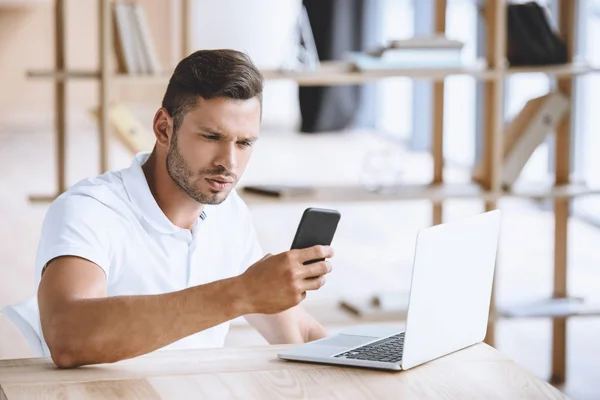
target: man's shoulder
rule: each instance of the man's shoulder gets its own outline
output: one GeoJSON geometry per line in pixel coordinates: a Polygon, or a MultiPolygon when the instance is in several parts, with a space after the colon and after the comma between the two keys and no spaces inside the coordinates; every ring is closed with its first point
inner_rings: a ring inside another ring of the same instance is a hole
{"type": "Polygon", "coordinates": [[[101,213],[105,215],[114,213],[121,214],[126,210],[128,201],[121,174],[121,171],[111,171],[101,175],[81,180],[57,197],[50,207],[49,212],[67,212],[70,214],[81,214],[85,215],[101,213]]]}

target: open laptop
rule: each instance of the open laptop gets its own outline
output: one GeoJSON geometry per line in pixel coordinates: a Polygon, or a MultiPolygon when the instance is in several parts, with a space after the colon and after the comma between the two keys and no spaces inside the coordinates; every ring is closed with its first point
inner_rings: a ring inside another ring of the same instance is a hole
{"type": "Polygon", "coordinates": [[[483,341],[487,329],[497,249],[499,238],[501,213],[498,209],[462,220],[434,226],[421,230],[417,237],[405,329],[399,332],[397,326],[360,326],[329,337],[291,348],[277,354],[280,359],[392,370],[406,370],[483,341]]]}

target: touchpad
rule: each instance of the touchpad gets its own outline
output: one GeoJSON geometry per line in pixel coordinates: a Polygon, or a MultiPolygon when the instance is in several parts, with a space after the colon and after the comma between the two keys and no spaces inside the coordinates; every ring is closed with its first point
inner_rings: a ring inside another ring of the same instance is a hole
{"type": "Polygon", "coordinates": [[[331,346],[352,347],[361,345],[377,339],[376,337],[364,336],[349,335],[343,334],[338,334],[338,335],[315,342],[314,344],[326,345],[331,346]]]}

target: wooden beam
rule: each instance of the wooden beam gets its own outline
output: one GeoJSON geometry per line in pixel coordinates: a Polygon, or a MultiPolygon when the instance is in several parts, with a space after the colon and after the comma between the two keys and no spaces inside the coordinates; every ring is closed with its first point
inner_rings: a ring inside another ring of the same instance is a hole
{"type": "Polygon", "coordinates": [[[100,174],[109,170],[109,130],[110,128],[108,118],[109,96],[110,81],[111,73],[110,69],[111,61],[112,27],[111,20],[111,4],[110,0],[98,0],[99,38],[100,38],[99,47],[100,76],[99,85],[99,107],[98,124],[99,146],[100,174]]]}
{"type": "MultiPolygon", "coordinates": [[[[485,137],[484,166],[486,174],[485,185],[488,190],[497,191],[501,189],[500,171],[502,164],[502,135],[504,115],[503,106],[503,96],[504,76],[497,74],[495,79],[486,82],[485,114],[485,137]]],[[[506,5],[505,0],[491,0],[486,3],[485,10],[487,27],[486,38],[486,57],[490,69],[498,71],[505,67],[506,44],[505,40],[506,28],[506,5]]]]}
{"type": "Polygon", "coordinates": [[[190,54],[189,33],[189,21],[190,5],[189,0],[181,0],[181,43],[182,47],[181,50],[182,54],[182,58],[186,57],[190,54]]]}
{"type": "MultiPolygon", "coordinates": [[[[55,108],[54,106],[56,149],[57,194],[60,194],[67,190],[66,173],[66,109],[67,105],[66,92],[66,81],[54,81],[55,108]]],[[[55,58],[54,62],[55,70],[59,72],[66,70],[66,37],[65,33],[66,19],[65,0],[56,0],[54,10],[55,44],[55,58]]]]}
{"type": "MultiPolygon", "coordinates": [[[[501,174],[503,147],[502,133],[504,116],[503,103],[504,76],[499,72],[495,79],[486,82],[485,89],[484,127],[485,131],[484,152],[484,188],[494,193],[501,193],[501,174]]],[[[506,0],[490,0],[485,3],[486,33],[486,57],[490,69],[498,72],[505,68],[506,42],[506,0]]],[[[496,279],[494,279],[490,309],[490,315],[487,335],[485,339],[486,343],[493,346],[495,341],[495,321],[496,317],[495,294],[496,279]]],[[[496,201],[486,201],[484,210],[489,211],[497,207],[496,201]]]]}
{"type": "MultiPolygon", "coordinates": [[[[568,237],[569,199],[558,199],[554,200],[555,226],[554,269],[554,279],[553,298],[564,298],[568,296],[567,289],[567,257],[568,237]]],[[[571,129],[571,107],[556,129],[555,172],[555,185],[564,185],[569,183],[570,177],[571,129]]],[[[552,351],[552,362],[551,383],[560,384],[564,382],[566,377],[566,360],[567,322],[565,318],[554,318],[553,322],[552,351]]],[[[567,46],[568,62],[572,62],[575,43],[575,22],[576,2],[561,0],[559,4],[559,28],[561,35],[567,46]]],[[[574,96],[572,78],[567,77],[557,79],[557,88],[570,99],[572,105],[574,96]]]]}
{"type": "MultiPolygon", "coordinates": [[[[432,153],[434,165],[434,169],[433,184],[439,184],[443,183],[443,178],[444,158],[443,151],[444,117],[444,80],[434,82],[433,89],[433,126],[432,153]]],[[[435,33],[443,35],[446,29],[446,20],[447,0],[436,0],[435,5],[435,33]]],[[[433,225],[441,224],[443,220],[443,210],[441,201],[433,203],[433,214],[432,219],[433,225]]]]}

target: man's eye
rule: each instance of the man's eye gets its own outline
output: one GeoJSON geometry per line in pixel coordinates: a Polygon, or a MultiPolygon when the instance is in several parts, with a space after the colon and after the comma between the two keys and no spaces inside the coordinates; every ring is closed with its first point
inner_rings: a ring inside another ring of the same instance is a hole
{"type": "Polygon", "coordinates": [[[205,138],[209,140],[218,140],[219,138],[218,136],[212,135],[204,135],[205,138]]]}
{"type": "Polygon", "coordinates": [[[253,143],[249,141],[242,141],[244,142],[239,142],[239,144],[245,147],[249,147],[252,146],[253,143]]]}

